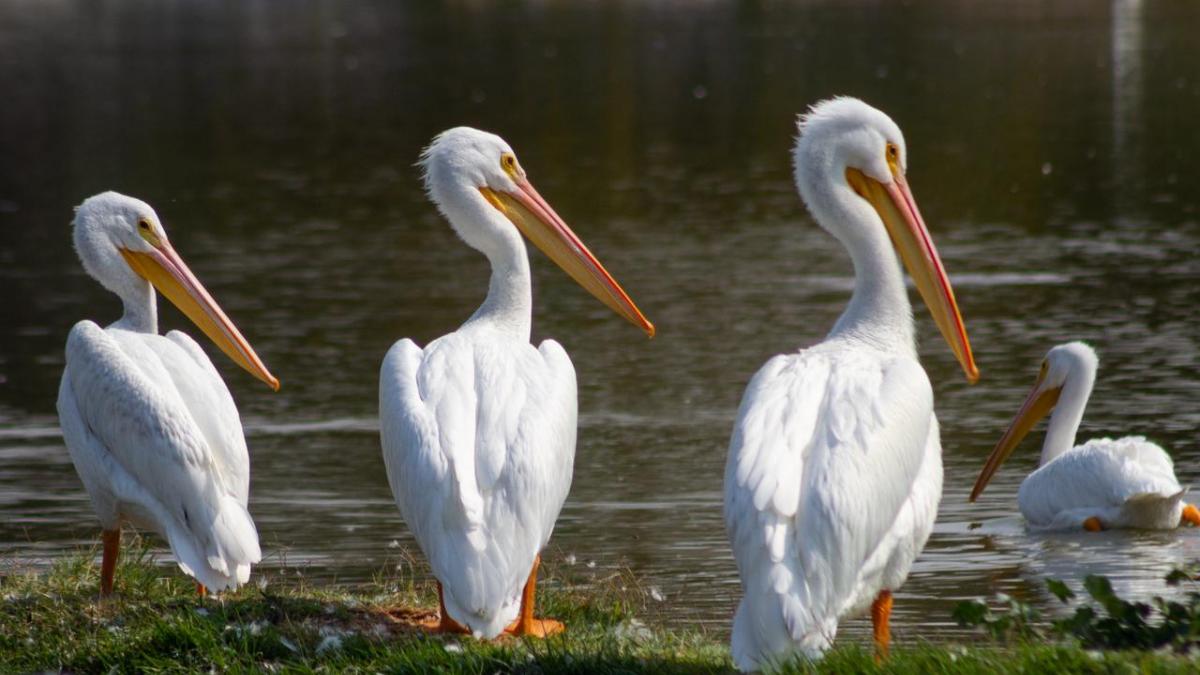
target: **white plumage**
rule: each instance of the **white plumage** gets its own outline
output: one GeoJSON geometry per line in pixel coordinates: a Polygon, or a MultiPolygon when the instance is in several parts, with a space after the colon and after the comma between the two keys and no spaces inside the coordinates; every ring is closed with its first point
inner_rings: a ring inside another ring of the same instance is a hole
{"type": "Polygon", "coordinates": [[[1082,341],[1058,345],[1047,352],[1036,382],[1020,412],[989,457],[970,497],[974,502],[994,473],[1041,418],[1052,411],[1039,467],[1021,483],[1018,493],[1018,506],[1031,527],[1039,529],[1098,529],[1119,528],[1172,529],[1187,521],[1200,525],[1200,512],[1183,501],[1186,492],[1175,477],[1172,459],[1161,447],[1140,437],[1094,439],[1073,448],[1082,415],[1094,385],[1098,359],[1093,349],[1082,341]]]}
{"type": "Polygon", "coordinates": [[[571,485],[576,436],[576,380],[573,366],[561,345],[548,339],[537,348],[485,324],[469,324],[456,332],[438,339],[423,350],[405,338],[388,352],[381,370],[380,398],[382,442],[389,480],[399,508],[444,589],[444,602],[449,615],[480,637],[495,637],[517,618],[522,591],[538,554],[548,541],[571,485]]]}
{"type": "Polygon", "coordinates": [[[531,282],[522,232],[600,299],[652,335],[653,329],[611,277],[529,183],[508,145],[496,135],[459,127],[439,135],[423,156],[428,193],[464,241],[489,257],[493,272],[486,301],[459,330],[433,341],[423,350],[407,338],[394,344],[382,364],[380,380],[381,443],[390,484],[401,512],[437,577],[442,603],[439,630],[458,630],[460,624],[477,637],[492,638],[507,628],[518,634],[542,635],[562,629],[556,622],[533,620],[533,602],[539,551],[546,545],[570,488],[575,448],[577,412],[575,371],[560,344],[548,339],[536,348],[530,344],[531,282]]]}
{"type": "Polygon", "coordinates": [[[789,658],[795,652],[814,659],[832,644],[840,618],[874,607],[880,649],[886,650],[890,591],[899,587],[932,531],[942,486],[941,452],[930,384],[917,359],[910,308],[899,266],[888,242],[890,232],[970,379],[978,377],[952,294],[904,179],[904,143],[898,127],[882,113],[853,98],[821,102],[802,120],[795,152],[797,188],[819,223],[845,243],[856,269],[856,288],[848,308],[825,341],[807,350],[773,357],[755,376],[745,392],[733,430],[725,478],[725,519],[744,591],[735,616],[731,645],[736,666],[748,671],[789,658]]]}
{"type": "Polygon", "coordinates": [[[153,210],[144,202],[111,192],[91,197],[78,209],[74,224],[76,248],[88,272],[124,300],[124,317],[105,329],[88,320],[78,322],[69,335],[57,407],[66,445],[106,533],[103,592],[109,592],[122,521],[157,532],[167,540],[182,570],[213,591],[234,587],[248,579],[251,565],[262,559],[256,529],[248,512],[249,460],[237,409],[225,384],[198,344],[181,331],[158,335],[153,282],[205,328],[216,329],[223,348],[234,349],[255,375],[278,387],[248,345],[175,254],[153,210]]]}

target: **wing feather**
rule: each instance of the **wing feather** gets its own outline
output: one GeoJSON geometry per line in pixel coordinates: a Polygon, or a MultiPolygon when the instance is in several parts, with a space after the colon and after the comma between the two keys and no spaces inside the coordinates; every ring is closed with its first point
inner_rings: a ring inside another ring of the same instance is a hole
{"type": "Polygon", "coordinates": [[[1119,439],[1094,439],[1059,456],[1030,474],[1022,483],[1018,492],[1018,503],[1027,521],[1036,527],[1075,527],[1089,516],[1105,514],[1105,510],[1118,510],[1131,500],[1177,500],[1183,494],[1174,472],[1172,459],[1161,447],[1141,437],[1127,437],[1119,439]]]}
{"type": "Polygon", "coordinates": [[[535,557],[548,540],[569,489],[575,446],[576,394],[574,370],[561,347],[549,340],[538,348],[498,336],[482,337],[461,332],[438,339],[422,350],[409,340],[401,340],[390,350],[382,365],[380,391],[381,441],[391,487],[402,514],[443,586],[450,615],[482,636],[493,637],[515,617],[521,591],[535,557]]]}
{"type": "Polygon", "coordinates": [[[755,664],[765,655],[788,651],[795,645],[812,655],[821,652],[832,639],[839,614],[863,592],[864,567],[869,560],[888,561],[877,549],[896,538],[888,536],[911,493],[926,451],[932,417],[932,395],[927,378],[915,360],[853,350],[816,349],[773,358],[755,375],[744,396],[732,436],[726,472],[725,517],[745,593],[735,621],[734,650],[739,665],[755,664]]]}
{"type": "Polygon", "coordinates": [[[195,378],[199,370],[177,361],[182,355],[175,344],[159,336],[108,329],[87,321],[78,323],[67,338],[67,365],[60,390],[59,407],[67,447],[105,527],[115,527],[121,516],[166,536],[182,568],[217,591],[247,580],[250,566],[261,558],[255,529],[243,502],[249,475],[221,461],[240,452],[243,464],[248,465],[239,423],[236,427],[241,444],[221,446],[197,425],[195,412],[215,424],[215,412],[187,399],[197,391],[195,385],[176,387],[177,379],[195,378]]]}

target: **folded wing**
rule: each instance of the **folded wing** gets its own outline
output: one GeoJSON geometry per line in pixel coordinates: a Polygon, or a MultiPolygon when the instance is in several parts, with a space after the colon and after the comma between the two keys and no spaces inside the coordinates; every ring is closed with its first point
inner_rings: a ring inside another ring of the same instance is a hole
{"type": "Polygon", "coordinates": [[[537,349],[523,342],[477,339],[457,333],[443,337],[422,350],[409,340],[401,340],[388,352],[381,370],[380,397],[381,437],[385,464],[396,503],[442,584],[450,616],[482,636],[494,636],[516,617],[522,588],[535,558],[548,539],[569,489],[575,448],[576,394],[574,369],[562,348],[550,340],[537,349]]]}
{"type": "Polygon", "coordinates": [[[749,667],[768,655],[787,652],[794,644],[812,656],[824,650],[833,638],[839,616],[861,602],[863,580],[882,571],[865,569],[868,563],[884,565],[890,556],[876,550],[890,540],[887,536],[912,491],[927,445],[932,417],[932,395],[925,373],[915,361],[848,350],[826,349],[774,357],[759,371],[746,390],[734,428],[725,476],[725,518],[745,592],[734,622],[734,659],[741,667],[749,667]]]}
{"type": "Polygon", "coordinates": [[[67,359],[58,404],[65,440],[74,462],[105,528],[114,528],[122,517],[165,536],[182,568],[214,591],[234,587],[248,579],[250,566],[261,558],[256,530],[246,508],[249,475],[246,448],[237,414],[227,390],[202,352],[207,369],[176,339],[101,328],[90,322],[81,322],[71,331],[67,346],[67,359]]]}

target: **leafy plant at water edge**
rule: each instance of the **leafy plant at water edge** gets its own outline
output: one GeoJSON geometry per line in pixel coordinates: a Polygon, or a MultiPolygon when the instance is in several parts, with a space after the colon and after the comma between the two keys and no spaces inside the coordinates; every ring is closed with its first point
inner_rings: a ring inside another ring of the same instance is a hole
{"type": "MultiPolygon", "coordinates": [[[[1082,586],[1094,602],[1078,606],[1071,617],[1053,621],[1047,626],[1041,622],[1037,609],[1001,593],[996,599],[1005,607],[994,610],[984,601],[964,601],[955,608],[953,616],[960,625],[979,627],[995,639],[1029,641],[1044,639],[1048,636],[1078,640],[1085,648],[1125,650],[1153,650],[1166,649],[1184,653],[1200,648],[1200,593],[1195,586],[1200,563],[1172,570],[1164,579],[1168,585],[1192,584],[1192,589],[1179,600],[1169,600],[1157,595],[1148,602],[1126,600],[1117,595],[1106,576],[1088,575],[1082,586]]],[[[1049,579],[1046,583],[1049,591],[1062,602],[1070,603],[1077,595],[1061,580],[1049,579]]]]}

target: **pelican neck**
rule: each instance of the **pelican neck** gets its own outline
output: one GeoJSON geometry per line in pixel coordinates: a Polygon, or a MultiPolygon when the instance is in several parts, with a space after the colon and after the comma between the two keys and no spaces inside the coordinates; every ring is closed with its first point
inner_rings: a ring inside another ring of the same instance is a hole
{"type": "Polygon", "coordinates": [[[855,272],[855,286],[849,303],[829,334],[830,339],[846,339],[865,343],[885,351],[891,351],[898,348],[915,357],[916,351],[911,307],[899,262],[888,239],[882,234],[882,224],[875,228],[869,223],[857,229],[863,235],[857,238],[845,237],[843,241],[850,256],[855,272]]]}
{"type": "Polygon", "coordinates": [[[126,290],[120,295],[123,306],[123,313],[121,318],[112,324],[112,327],[137,332],[153,334],[158,333],[157,320],[156,292],[150,283],[144,281],[140,284],[126,290]]]}
{"type": "Polygon", "coordinates": [[[531,338],[532,286],[528,254],[524,243],[516,229],[505,221],[506,226],[494,229],[498,236],[490,238],[484,246],[476,246],[489,260],[491,267],[488,293],[484,301],[463,326],[465,328],[484,326],[506,333],[526,342],[531,338]]]}

